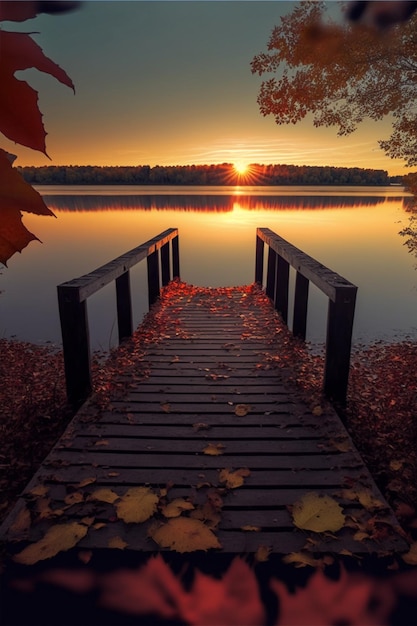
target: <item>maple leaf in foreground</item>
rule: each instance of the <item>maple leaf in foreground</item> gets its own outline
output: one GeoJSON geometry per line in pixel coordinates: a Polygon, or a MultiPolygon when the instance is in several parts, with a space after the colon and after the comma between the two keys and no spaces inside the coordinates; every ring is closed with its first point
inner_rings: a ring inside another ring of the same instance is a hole
{"type": "Polygon", "coordinates": [[[17,170],[13,168],[5,151],[0,150],[0,262],[6,265],[8,260],[14,253],[19,252],[33,240],[39,239],[23,225],[21,211],[42,215],[55,216],[42,199],[39,193],[28,184],[24,180],[17,170]]]}
{"type": "Polygon", "coordinates": [[[64,70],[47,57],[37,43],[33,41],[28,33],[15,33],[2,30],[0,41],[0,81],[2,85],[2,97],[0,101],[0,131],[11,140],[33,149],[46,153],[45,139],[46,135],[38,105],[38,93],[24,81],[15,78],[15,71],[34,68],[51,75],[64,84],[73,89],[74,85],[64,70]]]}

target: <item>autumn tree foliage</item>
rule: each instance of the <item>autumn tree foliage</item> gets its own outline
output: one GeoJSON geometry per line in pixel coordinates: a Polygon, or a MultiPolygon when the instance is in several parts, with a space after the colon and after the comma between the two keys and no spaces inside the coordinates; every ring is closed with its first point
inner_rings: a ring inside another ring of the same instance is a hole
{"type": "MultiPolygon", "coordinates": [[[[74,90],[74,85],[66,72],[44,54],[42,50],[29,33],[11,32],[3,28],[2,21],[14,21],[21,22],[34,17],[41,12],[57,12],[74,8],[78,2],[47,2],[25,1],[17,2],[2,0],[0,4],[0,80],[2,87],[2,96],[0,100],[0,132],[10,140],[43,153],[47,156],[45,140],[46,134],[41,113],[38,107],[38,94],[26,81],[18,79],[15,74],[19,70],[35,68],[52,76],[74,90]]],[[[38,238],[28,231],[22,222],[22,211],[43,215],[53,215],[40,196],[21,176],[13,166],[14,157],[0,148],[0,261],[5,265],[13,254],[21,251],[31,241],[38,238]]]]}
{"type": "Polygon", "coordinates": [[[395,25],[387,31],[380,32],[371,28],[347,23],[336,24],[326,15],[326,2],[306,1],[297,4],[291,13],[281,18],[281,24],[273,29],[266,51],[254,56],[251,65],[252,72],[264,76],[271,76],[262,82],[257,99],[262,115],[273,115],[277,124],[295,124],[310,115],[316,127],[335,127],[339,136],[350,135],[366,118],[376,121],[392,115],[392,133],[389,138],[380,140],[379,144],[389,157],[404,159],[409,167],[417,164],[417,111],[415,104],[417,97],[417,15],[412,16],[406,23],[395,25]]]}

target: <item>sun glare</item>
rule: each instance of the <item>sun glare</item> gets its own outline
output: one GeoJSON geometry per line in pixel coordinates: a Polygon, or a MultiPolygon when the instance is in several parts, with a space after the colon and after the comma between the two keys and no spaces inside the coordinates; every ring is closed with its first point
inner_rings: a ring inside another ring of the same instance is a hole
{"type": "Polygon", "coordinates": [[[237,174],[241,176],[246,174],[248,171],[248,165],[246,164],[237,162],[237,163],[234,164],[234,168],[237,174]]]}

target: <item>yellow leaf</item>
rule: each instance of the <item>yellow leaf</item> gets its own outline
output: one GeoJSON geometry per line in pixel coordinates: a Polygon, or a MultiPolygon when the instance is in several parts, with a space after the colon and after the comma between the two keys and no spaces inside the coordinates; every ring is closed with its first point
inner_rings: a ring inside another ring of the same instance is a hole
{"type": "Polygon", "coordinates": [[[347,438],[342,438],[338,439],[331,439],[328,444],[332,446],[336,449],[341,452],[347,452],[351,450],[351,444],[349,439],[347,438]]]}
{"type": "Polygon", "coordinates": [[[312,409],[312,414],[315,416],[320,416],[323,414],[323,410],[321,406],[319,404],[312,409]]]}
{"type": "Polygon", "coordinates": [[[295,567],[298,568],[309,566],[314,567],[321,567],[324,565],[328,565],[333,563],[334,559],[330,555],[326,555],[321,559],[317,559],[310,553],[304,550],[299,551],[301,552],[294,552],[287,555],[282,558],[283,562],[287,564],[294,564],[295,567]]]}
{"type": "Polygon", "coordinates": [[[340,530],[343,526],[345,521],[345,517],[339,504],[332,498],[326,495],[320,495],[315,492],[309,492],[293,505],[293,512],[292,510],[294,524],[299,528],[305,530],[310,530],[315,532],[336,531],[340,530]]]}
{"type": "Polygon", "coordinates": [[[64,524],[60,524],[50,527],[43,538],[37,542],[29,545],[12,558],[17,562],[26,565],[33,565],[39,561],[53,557],[60,552],[68,550],[75,546],[88,532],[88,528],[85,526],[76,522],[64,524]]]}
{"type": "Polygon", "coordinates": [[[192,510],[196,507],[189,501],[182,498],[176,498],[161,509],[162,514],[166,517],[169,518],[179,517],[183,511],[188,510],[192,510]]]}
{"type": "Polygon", "coordinates": [[[229,469],[222,469],[219,474],[219,479],[220,483],[225,483],[227,488],[231,488],[231,489],[239,487],[244,484],[244,477],[250,476],[251,471],[247,468],[240,468],[240,469],[233,471],[229,469]]]}
{"type": "Polygon", "coordinates": [[[225,445],[221,443],[213,444],[215,443],[209,443],[202,451],[203,453],[207,455],[214,455],[212,456],[222,455],[225,448],[225,445]]]}
{"type": "Polygon", "coordinates": [[[97,440],[94,444],[94,446],[98,447],[101,446],[108,446],[109,442],[108,440],[104,440],[100,439],[101,440],[97,440]]]}
{"type": "Polygon", "coordinates": [[[417,565],[417,542],[413,542],[415,543],[411,544],[410,549],[407,553],[401,555],[403,560],[408,564],[411,565],[417,565]]]}
{"type": "Polygon", "coordinates": [[[97,478],[95,477],[89,477],[91,478],[86,478],[76,485],[75,486],[75,487],[80,488],[84,487],[95,482],[96,482],[97,478]]]}
{"type": "Polygon", "coordinates": [[[259,532],[261,531],[261,527],[253,525],[249,525],[249,524],[241,527],[241,530],[245,531],[254,532],[259,532]]]}
{"type": "Polygon", "coordinates": [[[389,464],[390,469],[394,471],[396,471],[402,469],[404,462],[403,460],[392,460],[389,464]]]}
{"type": "Polygon", "coordinates": [[[88,499],[91,500],[95,500],[105,502],[112,504],[119,498],[119,495],[109,488],[100,488],[91,493],[88,499]]]}
{"type": "Polygon", "coordinates": [[[354,500],[358,500],[363,507],[369,511],[373,511],[376,509],[383,509],[388,508],[386,504],[374,496],[372,492],[368,489],[348,489],[341,492],[341,496],[345,499],[354,500]]]}
{"type": "Polygon", "coordinates": [[[83,494],[79,492],[74,492],[70,494],[69,494],[65,497],[64,501],[67,505],[71,505],[82,502],[84,498],[83,494]]]}
{"type": "Polygon", "coordinates": [[[108,547],[110,548],[119,549],[123,550],[124,549],[129,545],[124,540],[117,536],[116,537],[112,537],[108,542],[108,547]]]}
{"type": "Polygon", "coordinates": [[[43,485],[38,485],[28,492],[30,494],[37,497],[42,497],[46,495],[48,493],[49,489],[47,486],[43,485]]]}
{"type": "Polygon", "coordinates": [[[20,535],[25,533],[29,528],[31,524],[31,518],[30,511],[25,507],[20,510],[13,523],[10,527],[9,532],[12,535],[20,535]]]}
{"type": "Polygon", "coordinates": [[[150,488],[144,487],[136,487],[128,489],[124,496],[122,496],[116,505],[117,514],[118,518],[128,523],[139,523],[145,521],[151,517],[156,510],[159,498],[150,488]]]}
{"type": "Polygon", "coordinates": [[[169,548],[180,553],[191,552],[199,550],[207,550],[213,548],[221,548],[221,545],[212,531],[199,520],[186,517],[179,517],[169,520],[166,524],[160,525],[155,525],[149,529],[149,535],[160,547],[169,548]]]}
{"type": "Polygon", "coordinates": [[[216,509],[215,507],[211,506],[209,502],[206,502],[203,506],[198,508],[194,510],[190,513],[190,517],[205,522],[208,527],[213,529],[217,527],[221,520],[221,516],[220,509],[216,509]]]}
{"type": "Polygon", "coordinates": [[[260,545],[257,549],[255,553],[254,557],[257,562],[265,562],[268,560],[270,555],[272,551],[272,548],[268,546],[260,545]]]}
{"type": "Polygon", "coordinates": [[[251,407],[249,405],[245,404],[236,404],[234,412],[236,416],[242,417],[246,415],[247,415],[250,410],[251,407]]]}

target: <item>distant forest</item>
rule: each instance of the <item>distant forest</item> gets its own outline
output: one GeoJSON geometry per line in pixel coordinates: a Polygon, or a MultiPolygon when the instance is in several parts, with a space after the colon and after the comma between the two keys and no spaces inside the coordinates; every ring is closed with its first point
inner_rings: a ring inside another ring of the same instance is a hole
{"type": "Polygon", "coordinates": [[[225,163],[216,165],[156,166],[141,165],[137,166],[48,166],[38,167],[32,166],[18,167],[25,180],[31,184],[56,185],[183,185],[336,185],[382,186],[401,182],[401,176],[392,177],[384,170],[322,166],[268,165],[250,165],[245,174],[239,174],[232,164],[225,163]]]}

